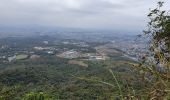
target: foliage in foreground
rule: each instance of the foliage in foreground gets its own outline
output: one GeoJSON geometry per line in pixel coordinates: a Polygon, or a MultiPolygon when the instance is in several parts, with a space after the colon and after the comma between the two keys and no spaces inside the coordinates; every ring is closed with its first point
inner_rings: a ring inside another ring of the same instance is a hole
{"type": "Polygon", "coordinates": [[[51,98],[46,94],[42,92],[38,93],[31,92],[31,93],[26,94],[23,99],[24,100],[56,100],[58,99],[53,99],[51,98]]]}
{"type": "Polygon", "coordinates": [[[143,60],[139,66],[136,66],[143,76],[143,79],[149,83],[150,84],[148,92],[146,90],[146,92],[148,95],[149,99],[154,100],[166,100],[170,99],[170,17],[168,13],[168,11],[161,10],[162,7],[164,2],[158,2],[158,4],[157,8],[153,9],[148,15],[150,21],[148,24],[148,30],[146,31],[144,31],[146,35],[146,36],[150,38],[150,43],[149,48],[150,46],[150,51],[144,56],[143,60]]]}

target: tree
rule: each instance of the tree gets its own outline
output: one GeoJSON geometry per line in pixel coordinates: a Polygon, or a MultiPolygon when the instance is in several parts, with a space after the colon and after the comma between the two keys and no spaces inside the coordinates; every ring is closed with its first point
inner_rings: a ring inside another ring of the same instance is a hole
{"type": "Polygon", "coordinates": [[[158,2],[158,7],[155,9],[151,10],[151,11],[148,15],[148,16],[150,20],[150,22],[148,24],[148,30],[143,32],[146,32],[144,33],[150,36],[151,40],[151,42],[150,49],[154,57],[155,62],[157,65],[160,64],[169,69],[170,65],[170,17],[166,11],[162,10],[161,9],[163,5],[164,2],[158,2]]]}
{"type": "Polygon", "coordinates": [[[170,93],[169,95],[170,89],[170,17],[168,13],[168,11],[162,10],[162,9],[164,2],[158,2],[158,4],[157,8],[154,9],[150,11],[150,12],[148,15],[150,22],[148,22],[148,30],[144,31],[145,35],[150,38],[150,49],[146,56],[144,58],[142,62],[138,67],[139,68],[141,68],[144,73],[145,78],[149,80],[152,85],[151,84],[150,91],[151,89],[150,93],[148,93],[150,99],[155,100],[157,100],[170,99],[170,93]]]}

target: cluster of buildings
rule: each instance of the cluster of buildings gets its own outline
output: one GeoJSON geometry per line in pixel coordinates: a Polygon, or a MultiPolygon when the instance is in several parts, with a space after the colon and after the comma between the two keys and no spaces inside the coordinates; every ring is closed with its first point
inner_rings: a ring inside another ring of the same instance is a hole
{"type": "Polygon", "coordinates": [[[56,56],[64,58],[71,59],[79,58],[85,60],[105,60],[108,58],[105,56],[101,55],[97,53],[82,53],[74,50],[71,50],[64,52],[56,56]]]}
{"type": "MultiPolygon", "coordinates": [[[[50,44],[48,41],[42,41],[43,45],[35,46],[34,46],[31,48],[23,47],[25,48],[19,48],[15,49],[15,48],[10,49],[14,52],[9,51],[9,53],[0,53],[0,61],[11,62],[16,60],[29,59],[36,59],[46,55],[55,56],[68,59],[76,59],[76,58],[84,60],[106,60],[107,58],[106,56],[102,55],[99,53],[98,52],[94,53],[88,53],[87,54],[86,49],[89,49],[90,46],[85,42],[76,42],[74,41],[70,42],[68,41],[60,42],[61,48],[59,45],[58,47],[55,45],[50,44]],[[73,45],[79,47],[75,49],[70,49],[70,44],[71,46],[73,45]],[[68,49],[67,47],[68,45],[68,49]]],[[[7,45],[5,45],[0,48],[2,51],[2,49],[7,50],[5,49],[11,48],[7,45]]]]}
{"type": "Polygon", "coordinates": [[[78,52],[73,50],[69,50],[69,51],[64,52],[56,56],[64,58],[66,58],[70,59],[77,58],[81,57],[81,53],[78,52]]]}
{"type": "Polygon", "coordinates": [[[138,43],[134,41],[128,41],[124,42],[114,42],[112,43],[112,47],[116,48],[120,50],[125,54],[123,55],[134,60],[136,60],[140,59],[144,56],[146,55],[147,47],[148,46],[144,43],[139,43],[141,42],[138,43]]]}
{"type": "Polygon", "coordinates": [[[39,51],[43,51],[48,54],[54,54],[56,50],[59,50],[53,47],[34,47],[34,50],[39,51]]]}

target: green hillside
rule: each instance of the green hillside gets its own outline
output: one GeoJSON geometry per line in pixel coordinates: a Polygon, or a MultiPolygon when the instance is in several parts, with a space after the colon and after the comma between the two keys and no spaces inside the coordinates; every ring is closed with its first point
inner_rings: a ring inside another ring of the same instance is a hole
{"type": "MultiPolygon", "coordinates": [[[[112,76],[110,72],[109,74],[109,69],[112,69],[117,78],[118,76],[120,81],[121,87],[123,87],[127,85],[127,83],[125,83],[134,79],[134,73],[131,73],[130,70],[131,69],[128,65],[122,64],[122,59],[120,64],[120,61],[116,61],[116,62],[111,60],[105,61],[85,61],[88,66],[89,67],[83,67],[79,65],[72,64],[68,64],[69,60],[55,57],[44,57],[39,59],[33,60],[26,60],[18,61],[8,64],[4,64],[0,66],[3,66],[0,71],[0,92],[2,100],[20,100],[30,93],[43,93],[48,95],[48,98],[66,100],[70,99],[73,100],[79,100],[84,99],[88,100],[95,99],[109,99],[117,97],[120,95],[118,89],[112,76]],[[113,86],[110,86],[106,84],[101,83],[103,82],[107,82],[113,84],[113,86]]],[[[123,92],[127,91],[129,91],[124,88],[123,92]]]]}

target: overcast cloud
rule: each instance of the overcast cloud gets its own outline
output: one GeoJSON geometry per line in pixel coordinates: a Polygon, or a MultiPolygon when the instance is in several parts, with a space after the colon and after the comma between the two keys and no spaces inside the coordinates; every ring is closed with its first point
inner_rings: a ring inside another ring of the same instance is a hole
{"type": "MultiPolygon", "coordinates": [[[[66,27],[73,28],[94,29],[111,30],[128,31],[132,31],[137,32],[142,31],[142,30],[146,25],[147,20],[146,16],[149,10],[149,8],[151,8],[155,7],[157,1],[155,0],[0,0],[0,25],[3,26],[35,26],[56,27],[61,27],[65,28],[66,27]]],[[[170,4],[169,0],[166,0],[165,8],[169,8],[170,4]]]]}

